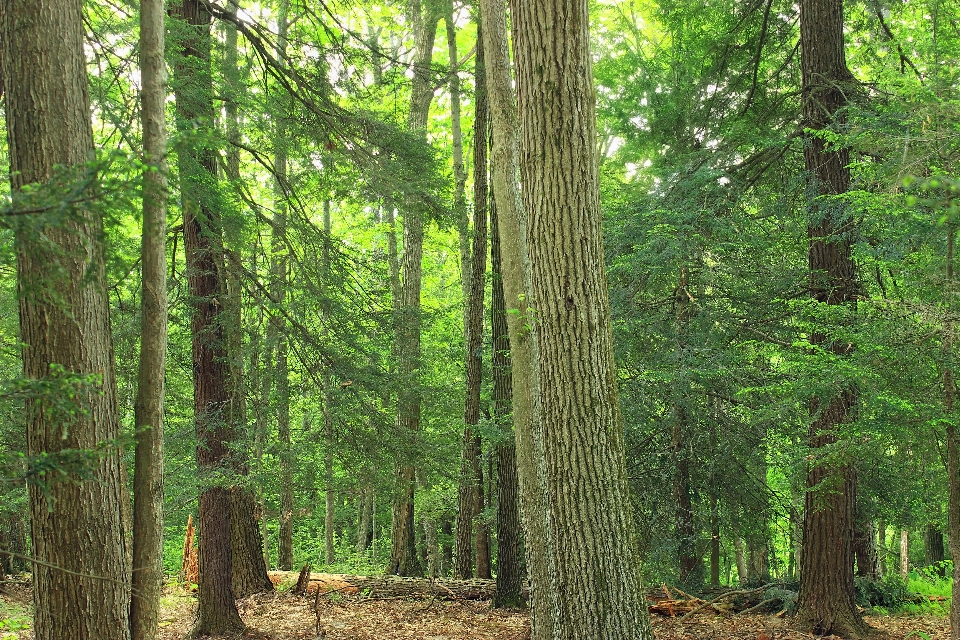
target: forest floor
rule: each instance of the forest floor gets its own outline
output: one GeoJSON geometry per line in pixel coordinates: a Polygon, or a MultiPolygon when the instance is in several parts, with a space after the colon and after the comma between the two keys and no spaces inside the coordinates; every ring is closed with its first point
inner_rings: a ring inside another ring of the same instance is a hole
{"type": "MultiPolygon", "coordinates": [[[[249,630],[235,640],[523,640],[529,637],[529,620],[526,612],[493,610],[489,602],[461,600],[366,599],[357,596],[321,597],[318,615],[314,613],[315,595],[299,596],[284,590],[269,594],[260,594],[238,601],[240,613],[249,630]]],[[[791,628],[791,619],[767,615],[719,615],[703,613],[684,621],[657,615],[651,616],[656,640],[811,640],[814,636],[791,628]]],[[[867,617],[867,621],[890,639],[949,640],[949,621],[946,617],[886,615],[867,617]]],[[[195,597],[178,587],[168,587],[162,601],[160,640],[182,640],[191,628],[195,607],[195,597]]],[[[0,592],[0,618],[5,618],[10,611],[30,604],[30,588],[5,586],[0,592]]],[[[33,640],[32,631],[0,624],[0,640],[33,640]]]]}

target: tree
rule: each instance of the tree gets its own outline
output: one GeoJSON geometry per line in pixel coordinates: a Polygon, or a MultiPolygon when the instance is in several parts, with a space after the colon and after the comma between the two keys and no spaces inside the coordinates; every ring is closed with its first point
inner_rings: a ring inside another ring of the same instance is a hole
{"type": "Polygon", "coordinates": [[[14,218],[23,374],[29,392],[25,408],[28,454],[35,464],[29,489],[33,555],[34,633],[38,640],[73,638],[124,640],[129,639],[130,577],[124,550],[122,473],[118,447],[117,389],[105,272],[102,211],[98,210],[98,192],[85,57],[82,4],[79,0],[15,1],[0,7],[0,41],[4,78],[7,135],[14,206],[23,212],[14,218]]]}
{"type": "Polygon", "coordinates": [[[141,0],[140,61],[142,82],[141,105],[145,172],[143,201],[141,343],[135,414],[136,440],[134,490],[132,590],[136,596],[131,600],[130,619],[132,640],[154,640],[158,638],[159,608],[162,583],[163,521],[163,416],[167,328],[166,252],[167,142],[165,114],[166,94],[164,50],[165,33],[163,0],[141,0]]]}
{"type": "MultiPolygon", "coordinates": [[[[588,2],[577,0],[543,0],[531,3],[517,2],[512,5],[522,137],[521,169],[531,271],[531,321],[537,328],[538,407],[542,426],[543,461],[536,461],[544,475],[552,536],[549,541],[555,574],[549,584],[532,583],[531,590],[549,590],[554,601],[553,638],[652,638],[640,582],[638,548],[630,515],[623,442],[623,424],[620,412],[600,222],[598,158],[596,144],[595,100],[590,49],[588,2]]],[[[548,542],[528,538],[528,545],[548,542]]]]}
{"type": "MultiPolygon", "coordinates": [[[[399,373],[404,381],[398,399],[398,424],[401,432],[412,435],[420,429],[421,405],[419,382],[421,359],[421,318],[422,263],[425,220],[423,204],[408,197],[404,211],[402,271],[403,275],[397,332],[396,336],[399,359],[399,373]]],[[[425,136],[433,92],[430,75],[434,44],[440,14],[433,0],[410,0],[409,6],[415,43],[414,73],[407,126],[408,131],[425,136]]],[[[398,465],[397,481],[397,494],[394,500],[391,533],[392,547],[386,573],[406,576],[421,575],[423,570],[415,549],[414,486],[416,481],[415,470],[408,460],[401,460],[398,465]]]]}
{"type": "MultiPolygon", "coordinates": [[[[852,219],[838,196],[848,191],[850,183],[849,150],[831,148],[824,135],[840,116],[854,79],[847,68],[844,51],[843,6],[839,0],[804,0],[800,6],[800,34],[804,124],[809,133],[803,150],[807,175],[810,290],[817,304],[851,307],[857,299],[856,267],[851,252],[852,219]]],[[[796,615],[798,621],[818,634],[832,634],[857,638],[869,633],[854,603],[853,531],[856,502],[856,468],[848,462],[814,460],[807,473],[799,594],[796,615]]],[[[810,402],[809,444],[815,457],[840,438],[838,430],[852,419],[858,393],[849,380],[838,389],[823,389],[810,402]]],[[[850,353],[854,345],[819,332],[810,335],[810,345],[841,357],[850,353]]]]}
{"type": "Polygon", "coordinates": [[[229,447],[235,436],[228,415],[230,398],[227,347],[225,335],[225,295],[222,224],[215,184],[218,165],[215,151],[208,139],[188,139],[195,126],[212,127],[213,116],[210,53],[210,15],[205,4],[197,0],[184,0],[173,12],[182,20],[179,57],[175,66],[175,88],[178,130],[186,138],[178,150],[183,214],[183,230],[188,284],[192,302],[191,334],[193,362],[194,416],[197,442],[196,459],[201,485],[199,501],[200,561],[197,621],[191,633],[195,636],[237,633],[245,628],[235,605],[232,585],[231,510],[227,476],[233,466],[229,447]]]}

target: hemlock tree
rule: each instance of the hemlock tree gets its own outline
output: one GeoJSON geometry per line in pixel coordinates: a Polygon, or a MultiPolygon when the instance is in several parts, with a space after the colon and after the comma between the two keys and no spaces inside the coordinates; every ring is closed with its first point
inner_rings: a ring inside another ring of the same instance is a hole
{"type": "Polygon", "coordinates": [[[33,569],[34,631],[37,640],[125,640],[129,638],[130,577],[125,552],[121,515],[123,495],[121,465],[115,442],[119,432],[116,383],[102,240],[103,221],[97,207],[97,171],[83,166],[95,159],[87,80],[81,0],[10,0],[0,8],[0,43],[3,48],[6,118],[14,207],[23,213],[14,217],[23,366],[23,377],[35,388],[25,407],[28,455],[48,457],[60,466],[42,473],[30,487],[33,569]]]}
{"type": "Polygon", "coordinates": [[[199,501],[199,522],[200,526],[198,612],[192,636],[239,633],[244,627],[235,604],[232,586],[230,495],[224,476],[231,468],[229,445],[233,440],[233,432],[228,419],[229,399],[227,347],[224,328],[225,312],[225,293],[221,220],[214,186],[217,173],[217,159],[208,139],[189,139],[196,125],[212,126],[213,118],[211,73],[210,68],[211,18],[205,4],[199,0],[184,0],[173,12],[182,20],[179,58],[175,71],[177,126],[184,138],[178,151],[188,285],[192,304],[191,332],[193,361],[194,416],[197,441],[196,457],[201,486],[199,501]]]}
{"type": "MultiPolygon", "coordinates": [[[[622,417],[620,413],[601,231],[595,101],[589,40],[589,3],[585,0],[540,0],[512,3],[521,127],[521,174],[531,270],[531,322],[536,324],[538,354],[535,363],[539,380],[538,406],[544,459],[537,462],[545,473],[547,521],[553,530],[548,551],[555,571],[548,583],[531,582],[532,591],[549,591],[553,604],[552,638],[625,640],[652,637],[641,587],[638,548],[631,518],[625,466],[622,417]]],[[[528,545],[544,544],[544,540],[528,539],[528,545]]]]}
{"type": "Polygon", "coordinates": [[[166,229],[167,166],[166,161],[167,141],[165,115],[166,94],[164,48],[165,33],[163,0],[142,0],[140,15],[141,105],[144,154],[144,185],[142,239],[142,279],[141,342],[135,411],[136,439],[134,490],[132,590],[136,596],[131,600],[130,621],[132,640],[154,640],[158,637],[159,603],[163,578],[162,564],[163,540],[163,421],[165,362],[167,336],[166,229]]]}
{"type": "MultiPolygon", "coordinates": [[[[800,5],[801,57],[804,126],[815,133],[808,135],[803,151],[807,176],[810,289],[816,302],[826,305],[855,305],[858,289],[850,237],[854,223],[843,202],[835,197],[850,190],[849,149],[833,149],[818,132],[828,130],[840,115],[854,82],[845,62],[842,0],[802,0],[800,5]]],[[[830,634],[858,638],[870,633],[855,605],[853,535],[856,500],[856,471],[852,463],[813,461],[807,473],[799,592],[796,615],[798,622],[820,635],[830,634]]],[[[824,389],[810,403],[809,445],[813,454],[838,441],[837,429],[852,419],[858,395],[850,381],[842,389],[824,389]]],[[[814,347],[842,357],[852,352],[853,344],[817,332],[808,338],[814,347]]]]}

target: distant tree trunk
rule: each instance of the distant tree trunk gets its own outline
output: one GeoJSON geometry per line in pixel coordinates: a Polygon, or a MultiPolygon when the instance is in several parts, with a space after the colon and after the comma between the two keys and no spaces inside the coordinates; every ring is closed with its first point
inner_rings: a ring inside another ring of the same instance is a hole
{"type": "Polygon", "coordinates": [[[942,562],[945,558],[945,553],[943,533],[937,525],[928,522],[924,535],[924,546],[927,566],[935,568],[937,574],[944,578],[942,562]]]}
{"type": "MultiPolygon", "coordinates": [[[[419,372],[421,356],[420,321],[422,278],[422,258],[425,221],[419,203],[407,201],[404,213],[403,246],[403,279],[401,287],[400,315],[397,337],[402,384],[398,399],[398,419],[399,431],[414,437],[420,426],[420,409],[419,372]]],[[[407,127],[410,132],[425,135],[430,106],[433,97],[431,65],[438,20],[440,15],[434,3],[427,0],[410,0],[415,45],[415,58],[410,107],[407,127]]],[[[422,576],[423,568],[416,553],[414,506],[415,470],[408,460],[402,458],[397,465],[396,488],[392,517],[391,553],[386,568],[386,573],[407,576],[422,576]]]]}
{"type": "MultiPolygon", "coordinates": [[[[329,370],[324,373],[323,406],[323,415],[325,450],[324,464],[325,508],[324,530],[325,534],[325,560],[327,565],[332,565],[335,560],[334,538],[335,502],[336,492],[334,486],[334,435],[333,426],[331,378],[329,370]]],[[[325,284],[330,282],[330,249],[332,229],[331,222],[331,203],[329,198],[324,200],[323,217],[324,238],[322,253],[322,258],[325,284]]]]}
{"type": "Polygon", "coordinates": [[[356,550],[358,554],[364,552],[369,549],[372,542],[372,535],[373,533],[372,524],[374,493],[374,488],[371,486],[362,488],[360,514],[360,524],[358,530],[358,537],[356,550]]]}
{"type": "Polygon", "coordinates": [[[746,585],[749,580],[749,572],[746,559],[745,546],[745,542],[743,538],[739,537],[734,537],[734,543],[738,580],[739,585],[746,585]]]}
{"type": "MultiPolygon", "coordinates": [[[[856,502],[856,470],[851,466],[812,462],[807,474],[800,585],[796,615],[799,624],[817,634],[860,638],[870,633],[854,603],[853,521],[856,502]]],[[[843,204],[829,197],[848,192],[850,178],[848,149],[832,149],[823,138],[815,135],[805,138],[804,153],[808,184],[808,259],[811,293],[818,303],[830,305],[854,305],[857,297],[856,266],[851,255],[850,231],[853,223],[843,204]]],[[[852,80],[844,55],[843,13],[842,0],[800,0],[801,60],[804,128],[818,131],[830,128],[846,103],[846,87],[852,80]]],[[[822,448],[837,442],[836,428],[849,420],[858,396],[852,384],[832,395],[813,399],[810,404],[809,444],[814,460],[822,448]]],[[[852,350],[852,346],[816,333],[810,337],[811,344],[824,346],[840,357],[852,350]]]]}
{"type": "MultiPolygon", "coordinates": [[[[476,562],[476,578],[487,579],[492,578],[491,554],[491,544],[488,525],[484,519],[485,503],[484,475],[482,469],[481,461],[478,456],[478,468],[476,500],[475,504],[476,508],[474,515],[475,522],[474,533],[474,543],[476,562]]],[[[480,436],[476,436],[476,447],[480,452],[480,436]]]]}
{"type": "Polygon", "coordinates": [[[507,326],[506,307],[503,288],[498,216],[495,199],[490,201],[491,266],[492,277],[491,294],[491,318],[493,397],[494,418],[501,436],[495,450],[497,465],[497,581],[493,605],[497,608],[518,608],[524,605],[523,588],[524,573],[522,563],[516,447],[510,423],[512,377],[510,363],[510,346],[507,326]]]}
{"type": "MultiPolygon", "coordinates": [[[[947,529],[949,550],[953,566],[953,581],[950,613],[951,633],[952,640],[960,640],[960,434],[954,421],[955,401],[957,391],[955,373],[949,365],[944,367],[943,375],[944,393],[944,413],[953,420],[947,422],[946,433],[948,485],[947,529]]],[[[947,229],[947,248],[945,264],[945,297],[949,309],[954,309],[955,299],[954,259],[957,227],[952,224],[947,229]]],[[[951,362],[954,356],[955,326],[952,321],[947,320],[944,327],[942,346],[946,362],[951,362]]]]}
{"type": "MultiPolygon", "coordinates": [[[[252,594],[273,591],[273,585],[269,578],[256,497],[242,481],[231,488],[230,496],[232,563],[232,586],[235,598],[242,598],[252,594]]],[[[225,303],[228,320],[225,328],[229,355],[230,405],[229,420],[238,434],[243,434],[246,428],[246,390],[243,363],[241,358],[243,333],[242,318],[242,291],[236,269],[233,264],[226,272],[228,294],[225,303]]],[[[225,125],[228,144],[224,169],[228,179],[237,186],[241,180],[239,147],[240,139],[238,97],[242,90],[238,62],[237,28],[230,20],[223,22],[225,33],[223,69],[226,82],[225,125]]],[[[249,476],[249,459],[243,452],[234,451],[234,470],[241,479],[249,476]]],[[[239,239],[227,237],[232,250],[232,262],[240,263],[239,239]]],[[[236,2],[231,0],[227,5],[228,11],[235,15],[238,7],[236,2]]],[[[254,450],[258,451],[261,446],[257,441],[258,430],[254,435],[254,450]]]]}
{"type": "Polygon", "coordinates": [[[868,512],[861,513],[860,505],[858,505],[854,527],[854,552],[856,560],[856,575],[864,578],[875,579],[879,578],[877,566],[876,531],[874,521],[868,512]]]}
{"type": "MultiPolygon", "coordinates": [[[[25,413],[28,455],[35,456],[73,450],[93,450],[118,438],[117,393],[102,240],[102,213],[81,203],[85,200],[96,200],[96,173],[84,174],[84,164],[95,159],[87,81],[82,3],[78,0],[5,0],[0,10],[0,45],[3,49],[6,123],[14,208],[30,198],[56,203],[55,212],[7,217],[6,222],[14,227],[24,379],[54,388],[48,394],[26,400],[25,413]],[[63,392],[69,390],[80,394],[78,404],[62,409],[70,400],[63,392]],[[23,190],[29,185],[48,186],[31,194],[23,190]],[[82,185],[88,181],[81,194],[66,194],[82,185]],[[67,203],[67,198],[79,197],[80,204],[67,203]]],[[[33,558],[46,564],[33,566],[34,635],[39,640],[86,638],[125,640],[130,637],[130,587],[122,518],[123,483],[121,463],[116,446],[111,445],[89,465],[89,476],[44,474],[29,486],[33,558]]]]}
{"type": "MultiPolygon", "coordinates": [[[[290,432],[290,395],[287,339],[285,317],[275,312],[270,321],[270,341],[276,348],[276,360],[274,370],[276,381],[277,424],[280,447],[280,499],[278,567],[282,570],[293,570],[293,489],[292,466],[293,453],[290,432]]],[[[286,243],[287,214],[286,209],[286,192],[287,164],[285,116],[281,115],[276,128],[274,170],[276,178],[275,193],[275,209],[271,247],[271,296],[279,307],[285,304],[288,281],[288,253],[286,243]]],[[[281,59],[285,55],[287,40],[289,0],[282,0],[279,7],[277,48],[281,59]]]]}
{"type": "Polygon", "coordinates": [[[427,514],[422,517],[426,555],[427,577],[435,578],[440,576],[440,552],[437,533],[437,522],[431,515],[427,514]]]}
{"type": "Polygon", "coordinates": [[[878,572],[881,577],[887,574],[887,556],[889,552],[886,540],[886,532],[887,526],[885,520],[881,518],[878,522],[877,531],[878,568],[878,572]]]}
{"type": "Polygon", "coordinates": [[[532,305],[536,308],[538,395],[542,434],[546,495],[551,539],[528,539],[528,545],[547,545],[556,571],[548,584],[531,583],[531,590],[553,592],[555,619],[547,624],[557,640],[603,637],[608,640],[652,638],[640,579],[638,545],[633,526],[625,466],[622,416],[620,412],[601,229],[599,177],[588,2],[584,0],[545,0],[512,3],[522,138],[522,197],[527,220],[532,305]]]}
{"type": "MultiPolygon", "coordinates": [[[[478,523],[476,532],[473,526],[476,516],[483,511],[483,483],[481,465],[481,441],[475,430],[479,424],[482,364],[483,320],[487,240],[487,133],[488,125],[486,92],[483,82],[483,54],[478,52],[476,61],[478,81],[475,92],[474,142],[473,147],[474,173],[474,208],[472,253],[464,265],[471,270],[463,275],[469,285],[465,306],[466,362],[466,386],[464,415],[463,454],[458,502],[456,574],[464,578],[471,576],[471,555],[476,557],[477,577],[490,577],[489,538],[486,534],[486,527],[478,523]],[[472,545],[475,553],[469,552],[472,545]]],[[[451,16],[448,31],[453,29],[451,16]]],[[[452,55],[455,51],[455,43],[450,50],[452,55]]]]}
{"type": "Polygon", "coordinates": [[[901,577],[904,581],[908,581],[910,560],[909,557],[909,531],[905,529],[901,530],[900,543],[900,573],[901,577]]]}
{"type": "Polygon", "coordinates": [[[711,494],[711,518],[710,573],[710,583],[712,587],[720,587],[720,554],[721,550],[720,529],[720,522],[717,496],[715,490],[711,494]]]}
{"type": "Polygon", "coordinates": [[[154,640],[158,639],[159,609],[162,584],[163,520],[163,408],[167,330],[166,256],[167,139],[165,116],[166,98],[164,48],[165,34],[163,0],[142,0],[140,16],[141,111],[145,170],[144,185],[141,262],[142,268],[141,344],[134,422],[137,427],[134,480],[132,591],[138,596],[131,599],[130,624],[132,640],[154,640]]]}
{"type": "MultiPolygon", "coordinates": [[[[202,486],[199,502],[200,566],[197,620],[191,634],[195,636],[239,633],[244,627],[235,605],[231,582],[232,568],[230,497],[221,472],[231,465],[230,447],[235,435],[227,420],[229,400],[228,364],[224,327],[224,308],[221,301],[226,293],[223,279],[222,231],[219,211],[208,205],[212,200],[211,186],[217,177],[216,151],[208,147],[184,147],[179,150],[184,234],[188,283],[193,309],[191,325],[194,372],[194,402],[197,443],[196,458],[202,486]]],[[[179,44],[175,76],[178,129],[191,132],[198,121],[212,127],[213,116],[210,62],[210,14],[200,0],[183,0],[182,5],[171,10],[184,22],[185,35],[179,44]]]]}
{"type": "Polygon", "coordinates": [[[748,539],[747,543],[748,557],[748,582],[758,584],[762,584],[770,581],[769,556],[769,546],[767,540],[761,538],[756,540],[748,539]]]}

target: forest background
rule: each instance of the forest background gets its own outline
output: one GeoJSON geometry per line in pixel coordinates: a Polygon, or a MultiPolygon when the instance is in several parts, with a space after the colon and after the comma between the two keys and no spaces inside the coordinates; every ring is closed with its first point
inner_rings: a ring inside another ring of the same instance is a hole
{"type": "MultiPolygon", "coordinates": [[[[960,6],[939,0],[866,0],[844,3],[844,53],[852,78],[828,127],[813,129],[804,117],[798,5],[775,1],[685,3],[632,0],[590,3],[605,251],[630,497],[646,582],[699,586],[797,579],[805,501],[837,487],[807,491],[810,467],[856,468],[854,535],[858,575],[881,583],[924,567],[931,579],[951,573],[944,543],[947,520],[947,434],[957,420],[952,408],[956,303],[951,267],[958,216],[960,137],[960,6]],[[849,247],[856,270],[856,294],[844,304],[821,304],[808,262],[811,224],[844,211],[833,241],[849,247]],[[809,173],[803,162],[812,140],[849,154],[850,188],[810,208],[809,173]],[[810,446],[817,400],[855,389],[856,407],[826,446],[810,446]]],[[[266,566],[290,569],[308,563],[336,572],[489,576],[502,554],[501,503],[513,437],[494,382],[506,365],[496,360],[498,265],[486,251],[499,243],[487,226],[486,120],[479,116],[477,6],[458,3],[312,3],[279,1],[223,6],[193,3],[200,16],[176,9],[167,18],[170,148],[166,246],[169,313],[164,408],[164,571],[177,576],[188,517],[208,487],[232,487],[246,502],[266,566]],[[223,309],[221,363],[227,370],[229,471],[205,472],[195,403],[197,295],[188,281],[184,211],[217,211],[217,237],[205,230],[223,287],[204,302],[223,309]]],[[[78,180],[97,183],[121,436],[98,449],[72,449],[58,458],[29,449],[23,398],[68,405],[91,382],[65,372],[40,391],[23,372],[15,242],[25,205],[5,189],[0,248],[0,436],[4,444],[0,528],[6,572],[23,571],[30,552],[27,484],[38,488],[84,470],[107,450],[120,451],[125,481],[132,474],[141,325],[141,151],[138,4],[116,0],[84,4],[85,46],[96,158],[82,173],[29,195],[42,225],[65,213],[78,180]]],[[[502,312],[536,324],[536,311],[500,308],[502,312]]]]}

